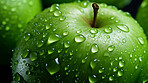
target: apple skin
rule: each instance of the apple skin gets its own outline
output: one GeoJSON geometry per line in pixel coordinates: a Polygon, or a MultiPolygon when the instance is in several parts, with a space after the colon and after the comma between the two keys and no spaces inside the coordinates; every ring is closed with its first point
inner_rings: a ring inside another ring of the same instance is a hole
{"type": "Polygon", "coordinates": [[[65,3],[76,1],[79,1],[77,2],[82,1],[87,1],[101,3],[107,3],[109,5],[113,5],[119,7],[117,8],[122,8],[129,4],[132,0],[41,0],[43,1],[43,5],[46,7],[48,7],[53,4],[58,3],[59,4],[64,2],[65,3]]]}
{"type": "Polygon", "coordinates": [[[147,15],[148,11],[148,0],[143,0],[142,4],[141,5],[138,10],[136,18],[139,23],[143,28],[146,35],[147,37],[148,35],[148,27],[147,29],[148,25],[148,13],[147,15]]]}
{"type": "Polygon", "coordinates": [[[93,18],[93,14],[92,3],[83,2],[79,3],[74,2],[76,3],[55,4],[50,7],[46,9],[32,20],[28,25],[23,34],[14,51],[14,55],[12,59],[13,81],[16,82],[26,82],[30,83],[35,82],[47,83],[66,82],[72,83],[73,82],[101,82],[105,83],[108,82],[131,83],[135,83],[138,79],[142,67],[146,60],[148,47],[146,37],[143,30],[140,26],[130,15],[130,14],[122,11],[113,6],[108,6],[105,4],[97,4],[101,7],[98,12],[97,23],[96,27],[99,28],[93,28],[90,26],[93,18]]]}
{"type": "Polygon", "coordinates": [[[12,49],[15,48],[17,40],[18,40],[25,27],[30,20],[37,14],[41,12],[42,8],[41,1],[39,0],[14,0],[16,1],[12,0],[1,0],[0,3],[0,19],[1,17],[0,22],[0,56],[1,54],[0,59],[0,64],[5,64],[5,63],[7,64],[11,62],[8,61],[8,57],[10,58],[12,53],[11,52],[12,49]]]}

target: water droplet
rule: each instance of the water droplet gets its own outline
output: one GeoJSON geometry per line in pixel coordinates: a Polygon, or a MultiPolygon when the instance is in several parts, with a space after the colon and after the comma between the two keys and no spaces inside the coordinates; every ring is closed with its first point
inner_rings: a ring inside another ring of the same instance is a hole
{"type": "Polygon", "coordinates": [[[23,59],[27,57],[29,53],[29,52],[28,48],[27,50],[23,50],[21,56],[22,54],[22,57],[23,59]]]}
{"type": "Polygon", "coordinates": [[[144,39],[141,37],[139,37],[138,40],[142,46],[144,43],[144,39]]]}
{"type": "Polygon", "coordinates": [[[39,47],[43,46],[44,42],[43,40],[37,42],[37,47],[39,47]]]}
{"type": "Polygon", "coordinates": [[[54,16],[57,16],[55,17],[60,16],[61,16],[61,11],[57,10],[54,12],[54,16]]]}
{"type": "Polygon", "coordinates": [[[111,33],[112,33],[112,28],[110,27],[106,28],[105,28],[104,32],[108,34],[111,33]]]}
{"type": "Polygon", "coordinates": [[[47,30],[51,28],[52,26],[52,24],[48,24],[50,25],[46,25],[46,28],[47,30]]]}
{"type": "Polygon", "coordinates": [[[92,83],[96,83],[97,81],[96,75],[92,75],[87,78],[89,78],[89,82],[92,83]]]}
{"type": "Polygon", "coordinates": [[[49,36],[47,44],[51,44],[60,40],[60,36],[56,34],[55,35],[51,35],[49,36]]]}
{"type": "Polygon", "coordinates": [[[32,52],[30,55],[30,59],[31,61],[35,61],[37,58],[37,53],[36,52],[32,52]]]}
{"type": "Polygon", "coordinates": [[[110,52],[112,52],[115,48],[115,46],[113,45],[110,46],[106,49],[110,52]]]}
{"type": "Polygon", "coordinates": [[[78,34],[82,32],[79,30],[75,33],[79,33],[78,34]]]}
{"type": "Polygon", "coordinates": [[[67,36],[69,34],[68,31],[64,31],[63,34],[63,36],[67,36]]]}
{"type": "Polygon", "coordinates": [[[98,45],[97,44],[93,44],[91,50],[92,53],[97,53],[99,49],[98,50],[98,45]]]}
{"type": "Polygon", "coordinates": [[[59,62],[57,57],[55,60],[48,61],[50,62],[46,64],[46,68],[47,70],[50,74],[51,75],[55,74],[56,73],[60,70],[60,67],[59,62]]]}
{"type": "Polygon", "coordinates": [[[2,24],[5,25],[6,25],[6,21],[2,21],[2,24]]]}
{"type": "Polygon", "coordinates": [[[39,53],[41,55],[43,55],[45,52],[45,50],[40,50],[39,53]]]}
{"type": "Polygon", "coordinates": [[[65,48],[69,48],[70,46],[70,42],[68,41],[69,42],[65,42],[64,45],[65,48]]]}
{"type": "Polygon", "coordinates": [[[19,74],[17,72],[14,76],[14,80],[18,82],[22,79],[21,78],[19,74]]]}
{"type": "Polygon", "coordinates": [[[102,73],[104,72],[104,68],[100,69],[99,70],[99,71],[97,72],[102,73]]]}
{"type": "Polygon", "coordinates": [[[59,48],[58,53],[61,53],[62,51],[62,49],[60,49],[59,48]]]}
{"type": "Polygon", "coordinates": [[[120,77],[123,75],[123,71],[118,71],[117,75],[120,77]]]}
{"type": "Polygon", "coordinates": [[[90,62],[90,66],[93,70],[95,68],[97,63],[97,59],[95,59],[90,62]]]}
{"type": "Polygon", "coordinates": [[[85,37],[82,35],[79,35],[75,36],[75,42],[80,43],[84,41],[85,41],[85,37]]]}
{"type": "Polygon", "coordinates": [[[142,62],[142,57],[139,57],[139,61],[142,62]]]}
{"type": "Polygon", "coordinates": [[[91,28],[90,33],[94,34],[98,33],[98,30],[96,29],[92,29],[91,28]]]}
{"type": "Polygon", "coordinates": [[[109,81],[113,81],[114,80],[113,76],[109,76],[109,81]]]}
{"type": "Polygon", "coordinates": [[[113,68],[113,72],[116,72],[117,70],[117,68],[113,68]]]}
{"type": "Polygon", "coordinates": [[[59,4],[53,4],[50,8],[50,12],[52,12],[58,9],[59,9],[59,4]]]}
{"type": "Polygon", "coordinates": [[[48,49],[48,54],[52,54],[54,52],[54,48],[53,48],[49,50],[48,49]]]}
{"type": "Polygon", "coordinates": [[[80,6],[84,8],[86,8],[88,4],[88,3],[84,1],[80,3],[80,6]]]}
{"type": "Polygon", "coordinates": [[[65,16],[61,16],[60,19],[60,21],[63,21],[67,18],[65,16]]]}
{"type": "Polygon", "coordinates": [[[25,41],[28,41],[30,37],[30,36],[29,32],[28,34],[25,34],[24,37],[25,41]]]}
{"type": "Polygon", "coordinates": [[[119,61],[119,67],[124,67],[125,62],[122,60],[123,61],[119,61]]]}
{"type": "Polygon", "coordinates": [[[129,32],[129,30],[128,26],[121,24],[116,26],[118,27],[116,28],[120,29],[120,30],[125,32],[129,32]]]}

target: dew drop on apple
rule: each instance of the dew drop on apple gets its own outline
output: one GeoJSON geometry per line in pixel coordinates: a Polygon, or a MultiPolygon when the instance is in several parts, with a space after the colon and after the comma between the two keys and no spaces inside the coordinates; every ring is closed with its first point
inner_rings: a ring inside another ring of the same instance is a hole
{"type": "Polygon", "coordinates": [[[53,4],[50,8],[50,12],[52,12],[58,9],[59,9],[59,4],[53,4]]]}
{"type": "Polygon", "coordinates": [[[80,43],[85,41],[85,37],[82,35],[78,35],[76,36],[75,37],[75,42],[80,43]]]}
{"type": "Polygon", "coordinates": [[[142,57],[139,57],[139,62],[142,62],[142,57]]]}
{"type": "Polygon", "coordinates": [[[64,45],[65,48],[69,48],[70,46],[70,42],[68,41],[69,42],[65,42],[64,45]]]}
{"type": "Polygon", "coordinates": [[[27,50],[23,50],[21,54],[23,59],[27,57],[29,53],[29,49],[25,49],[27,50]]]}
{"type": "Polygon", "coordinates": [[[123,24],[119,24],[118,26],[117,24],[117,28],[124,32],[129,32],[129,30],[128,26],[123,24]]]}
{"type": "Polygon", "coordinates": [[[110,56],[109,52],[107,51],[105,52],[104,52],[103,56],[108,57],[110,56]]]}
{"type": "Polygon", "coordinates": [[[88,3],[84,1],[80,3],[80,6],[84,8],[86,8],[88,4],[88,3]]]}
{"type": "Polygon", "coordinates": [[[94,34],[98,33],[98,30],[96,29],[92,29],[91,28],[90,33],[94,34]]]}
{"type": "Polygon", "coordinates": [[[14,76],[14,80],[18,82],[22,79],[21,78],[19,74],[17,72],[14,76]]]}
{"type": "Polygon", "coordinates": [[[46,25],[46,28],[47,30],[51,28],[52,26],[52,24],[48,24],[50,25],[46,25]]]}
{"type": "Polygon", "coordinates": [[[65,16],[61,16],[60,19],[60,21],[63,21],[67,18],[65,16]]]}
{"type": "Polygon", "coordinates": [[[98,71],[100,74],[104,72],[104,68],[99,69],[98,71]]]}
{"type": "Polygon", "coordinates": [[[57,16],[61,16],[61,11],[57,10],[54,12],[54,16],[59,17],[57,16]]]}
{"type": "Polygon", "coordinates": [[[51,44],[60,40],[60,36],[56,34],[54,35],[50,35],[48,39],[47,44],[51,44]]]}
{"type": "Polygon", "coordinates": [[[117,67],[115,67],[114,69],[113,67],[113,72],[116,72],[117,71],[117,67]]]}
{"type": "Polygon", "coordinates": [[[93,44],[91,48],[91,52],[93,53],[97,53],[99,49],[97,44],[93,44]]]}
{"type": "Polygon", "coordinates": [[[110,27],[108,27],[104,29],[104,32],[108,34],[111,33],[112,33],[112,28],[110,27]]]}
{"type": "Polygon", "coordinates": [[[63,36],[66,36],[70,33],[68,31],[64,31],[63,34],[63,36]]]}
{"type": "Polygon", "coordinates": [[[119,67],[122,67],[120,68],[124,67],[125,62],[122,60],[123,61],[119,61],[119,67]]]}
{"type": "Polygon", "coordinates": [[[117,75],[120,77],[123,76],[123,71],[118,71],[117,75]]]}
{"type": "Polygon", "coordinates": [[[58,58],[54,59],[56,60],[50,60],[47,64],[46,62],[46,66],[45,64],[47,70],[50,74],[51,75],[55,74],[56,73],[60,70],[60,67],[58,58]]]}
{"type": "Polygon", "coordinates": [[[110,46],[106,49],[110,52],[112,52],[115,48],[115,46],[113,45],[110,46]]]}
{"type": "Polygon", "coordinates": [[[52,54],[54,52],[54,48],[48,50],[48,54],[52,54]]]}
{"type": "Polygon", "coordinates": [[[95,68],[97,63],[97,59],[95,59],[90,62],[90,66],[93,70],[95,68]]]}
{"type": "Polygon", "coordinates": [[[113,81],[114,80],[113,76],[109,76],[109,81],[113,81]]]}
{"type": "Polygon", "coordinates": [[[35,61],[38,57],[37,58],[37,53],[36,52],[32,52],[31,54],[30,52],[30,59],[31,61],[35,61]]]}
{"type": "Polygon", "coordinates": [[[30,37],[30,36],[29,32],[28,34],[25,34],[24,37],[25,41],[28,41],[30,37]]]}
{"type": "Polygon", "coordinates": [[[97,82],[97,78],[96,75],[90,75],[88,78],[90,83],[96,83],[97,82]]]}
{"type": "Polygon", "coordinates": [[[43,46],[44,42],[43,40],[37,42],[37,47],[39,47],[43,46]]]}
{"type": "Polygon", "coordinates": [[[42,55],[40,56],[44,55],[45,51],[46,50],[40,50],[39,53],[39,55],[42,55]]]}
{"type": "Polygon", "coordinates": [[[141,45],[145,44],[144,43],[144,39],[141,37],[139,37],[138,40],[141,45]]]}

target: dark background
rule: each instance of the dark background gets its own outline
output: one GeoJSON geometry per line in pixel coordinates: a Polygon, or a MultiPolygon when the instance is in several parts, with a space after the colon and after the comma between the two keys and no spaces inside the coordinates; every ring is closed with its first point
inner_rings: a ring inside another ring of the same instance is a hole
{"type": "MultiPolygon", "coordinates": [[[[12,71],[10,66],[11,66],[11,63],[9,63],[9,65],[0,65],[0,72],[1,78],[0,76],[0,81],[6,83],[11,83],[13,77],[12,76],[12,71]]],[[[138,8],[140,5],[142,1],[143,0],[132,0],[132,1],[129,5],[122,9],[123,11],[131,13],[131,14],[135,19],[136,15],[138,8]]],[[[9,58],[8,60],[10,60],[9,58]]],[[[45,10],[45,7],[44,8],[45,10]]],[[[1,54],[1,56],[2,56],[2,55],[1,54]]],[[[5,54],[5,56],[6,56],[6,55],[5,54]]]]}

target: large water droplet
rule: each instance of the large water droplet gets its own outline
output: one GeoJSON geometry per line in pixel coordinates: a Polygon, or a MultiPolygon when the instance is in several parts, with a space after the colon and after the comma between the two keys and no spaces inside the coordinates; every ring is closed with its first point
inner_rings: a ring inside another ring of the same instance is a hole
{"type": "Polygon", "coordinates": [[[59,4],[53,4],[50,8],[50,12],[52,12],[58,9],[59,9],[59,4]]]}
{"type": "Polygon", "coordinates": [[[118,71],[117,75],[119,76],[119,77],[123,75],[123,71],[118,71]]]}
{"type": "Polygon", "coordinates": [[[29,52],[28,48],[27,50],[23,50],[21,56],[22,54],[22,57],[23,59],[27,57],[29,53],[29,52]]]}
{"type": "Polygon", "coordinates": [[[112,28],[110,27],[106,28],[105,28],[104,32],[108,34],[111,33],[112,33],[112,28]]]}
{"type": "Polygon", "coordinates": [[[60,40],[60,36],[56,34],[54,35],[50,35],[48,39],[47,44],[51,44],[60,40]]]}
{"type": "Polygon", "coordinates": [[[125,62],[122,60],[123,61],[119,61],[119,67],[124,67],[125,62]]]}
{"type": "Polygon", "coordinates": [[[82,35],[79,35],[75,36],[75,42],[80,43],[84,41],[85,41],[85,37],[82,35]]]}
{"type": "Polygon", "coordinates": [[[97,63],[97,59],[95,59],[90,62],[90,66],[93,70],[95,68],[97,63]]]}
{"type": "Polygon", "coordinates": [[[109,76],[109,81],[113,81],[114,80],[113,76],[109,76]]]}
{"type": "Polygon", "coordinates": [[[88,3],[84,1],[80,3],[80,6],[84,8],[86,8],[88,4],[88,3]]]}
{"type": "Polygon", "coordinates": [[[110,46],[106,49],[110,52],[112,52],[115,48],[115,46],[113,45],[110,46]]]}
{"type": "Polygon", "coordinates": [[[46,29],[50,29],[52,26],[52,24],[48,24],[50,25],[46,25],[46,29]]]}
{"type": "Polygon", "coordinates": [[[60,16],[61,16],[61,11],[57,10],[54,12],[54,16],[57,16],[55,17],[60,16]]]}
{"type": "Polygon", "coordinates": [[[60,21],[63,21],[67,18],[65,16],[61,16],[60,19],[60,21]]]}
{"type": "Polygon", "coordinates": [[[63,34],[63,36],[67,36],[69,34],[68,31],[64,31],[63,34]]]}
{"type": "Polygon", "coordinates": [[[68,41],[69,42],[65,42],[64,45],[65,48],[69,48],[70,46],[70,42],[68,41]]]}
{"type": "Polygon", "coordinates": [[[90,83],[96,83],[97,81],[96,75],[92,75],[88,77],[90,83]]]}
{"type": "Polygon", "coordinates": [[[43,46],[44,42],[43,40],[37,42],[37,47],[39,47],[43,46]]]}
{"type": "Polygon", "coordinates": [[[141,37],[139,37],[138,40],[142,46],[144,43],[144,39],[141,37]]]}
{"type": "Polygon", "coordinates": [[[96,29],[92,29],[91,28],[90,33],[94,34],[98,33],[98,30],[96,29]]]}
{"type": "Polygon", "coordinates": [[[120,30],[125,32],[129,32],[129,29],[127,25],[119,24],[121,25],[117,25],[117,28],[120,29],[120,30]]]}
{"type": "Polygon", "coordinates": [[[97,44],[93,44],[91,50],[92,53],[97,53],[99,49],[98,50],[98,45],[97,44]]]}
{"type": "Polygon", "coordinates": [[[30,55],[30,59],[31,61],[35,61],[37,58],[37,53],[36,52],[32,52],[30,55]]]}
{"type": "Polygon", "coordinates": [[[60,67],[59,62],[57,57],[55,60],[48,61],[50,62],[46,64],[46,68],[47,70],[50,74],[51,75],[55,74],[56,73],[60,70],[60,67]]]}
{"type": "Polygon", "coordinates": [[[100,68],[102,69],[98,69],[100,70],[97,72],[102,73],[104,72],[104,68],[100,68]]]}

